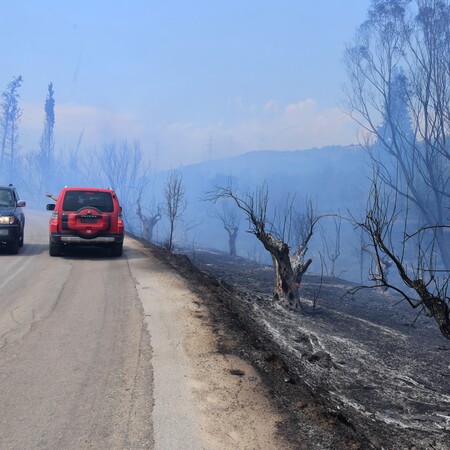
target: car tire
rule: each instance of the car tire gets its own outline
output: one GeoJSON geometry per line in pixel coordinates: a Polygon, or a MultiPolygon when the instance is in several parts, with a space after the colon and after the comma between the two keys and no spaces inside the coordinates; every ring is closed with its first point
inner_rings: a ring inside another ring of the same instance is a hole
{"type": "Polygon", "coordinates": [[[19,243],[19,247],[23,247],[24,243],[24,230],[22,229],[20,234],[19,243]]]}
{"type": "Polygon", "coordinates": [[[120,244],[113,244],[111,247],[111,255],[115,257],[119,257],[122,256],[123,250],[123,245],[122,243],[120,244]]]}
{"type": "Polygon", "coordinates": [[[60,256],[61,250],[61,246],[62,245],[53,243],[50,240],[49,245],[49,255],[53,257],[60,256]]]}

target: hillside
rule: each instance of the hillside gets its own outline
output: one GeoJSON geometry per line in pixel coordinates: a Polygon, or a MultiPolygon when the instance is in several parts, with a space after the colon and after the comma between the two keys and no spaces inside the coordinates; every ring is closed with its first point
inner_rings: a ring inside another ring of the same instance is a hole
{"type": "Polygon", "coordinates": [[[355,200],[355,194],[359,193],[364,196],[364,189],[367,184],[367,177],[370,173],[370,168],[367,162],[367,154],[359,147],[340,147],[336,146],[302,151],[260,151],[184,167],[180,169],[182,173],[188,197],[195,203],[195,199],[200,198],[215,185],[226,185],[230,177],[236,187],[242,189],[252,189],[259,184],[267,182],[272,198],[276,201],[287,193],[297,194],[300,199],[310,195],[324,209],[336,206],[340,207],[347,206],[355,200]]]}
{"type": "MultiPolygon", "coordinates": [[[[371,171],[366,152],[358,146],[344,147],[336,146],[302,151],[260,151],[179,168],[182,175],[188,204],[182,220],[176,231],[176,240],[179,245],[207,247],[227,251],[227,235],[219,221],[211,216],[216,205],[204,201],[207,192],[218,186],[227,186],[231,180],[234,189],[242,193],[253,190],[264,182],[268,185],[270,201],[269,210],[284,204],[288,195],[295,196],[296,207],[301,210],[305,207],[306,199],[311,199],[319,214],[332,213],[347,214],[347,210],[358,211],[365,206],[371,171]]],[[[267,256],[261,245],[247,232],[247,222],[242,217],[237,242],[237,251],[239,255],[264,261],[267,256]]],[[[347,267],[354,264],[353,245],[355,238],[352,226],[344,223],[342,230],[343,249],[342,266],[338,272],[350,272],[347,267]]],[[[147,194],[147,199],[160,198],[169,172],[156,173],[147,194]]],[[[318,232],[311,242],[310,251],[316,261],[318,252],[322,250],[322,241],[318,232]]],[[[167,234],[162,222],[155,233],[157,241],[162,242],[167,234]]],[[[324,220],[320,225],[330,237],[333,232],[333,222],[324,220]]],[[[312,270],[320,270],[314,264],[312,270]]]]}

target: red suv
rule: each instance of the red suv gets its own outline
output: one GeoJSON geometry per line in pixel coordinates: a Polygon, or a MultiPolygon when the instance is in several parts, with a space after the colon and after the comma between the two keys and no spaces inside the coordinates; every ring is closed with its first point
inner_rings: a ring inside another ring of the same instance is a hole
{"type": "Polygon", "coordinates": [[[63,246],[84,245],[106,246],[110,248],[113,256],[122,256],[124,233],[124,226],[122,218],[122,211],[116,194],[112,189],[92,188],[77,188],[63,188],[56,200],[56,204],[47,204],[47,210],[53,211],[49,224],[49,256],[59,256],[63,246]]]}

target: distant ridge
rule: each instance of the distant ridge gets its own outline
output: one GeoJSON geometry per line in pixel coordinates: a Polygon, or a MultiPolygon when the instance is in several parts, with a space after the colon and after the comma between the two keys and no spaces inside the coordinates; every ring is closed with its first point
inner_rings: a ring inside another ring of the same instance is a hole
{"type": "MultiPolygon", "coordinates": [[[[307,196],[314,198],[317,203],[325,208],[336,207],[341,208],[356,200],[365,198],[371,171],[366,152],[359,146],[331,146],[306,150],[284,151],[253,151],[243,154],[195,164],[180,168],[187,194],[191,199],[203,197],[205,192],[216,186],[226,185],[229,179],[233,179],[233,185],[240,189],[252,190],[265,181],[268,185],[272,197],[276,202],[288,193],[295,194],[301,198],[307,196]]],[[[164,183],[167,176],[167,172],[158,175],[160,183],[164,183]]]]}
{"type": "MultiPolygon", "coordinates": [[[[330,146],[308,150],[286,151],[254,151],[243,154],[186,166],[180,168],[188,206],[176,231],[178,244],[186,246],[199,246],[227,251],[227,236],[222,224],[215,216],[214,210],[222,207],[205,200],[207,193],[219,186],[226,187],[232,181],[233,189],[241,195],[254,191],[257,186],[267,182],[269,193],[269,216],[275,207],[284,207],[287,197],[295,198],[295,209],[304,211],[306,199],[311,199],[319,214],[336,213],[346,217],[350,211],[357,216],[364,211],[370,186],[371,169],[367,153],[360,146],[330,146]],[[188,232],[186,224],[190,227],[188,232]]],[[[238,254],[270,263],[267,253],[255,237],[246,232],[248,228],[247,219],[242,215],[238,240],[238,254]]],[[[317,255],[322,249],[321,235],[334,236],[336,231],[332,220],[323,220],[310,245],[310,252],[317,264],[320,259],[317,255]]],[[[353,258],[355,238],[353,227],[344,220],[342,229],[343,253],[347,259],[353,258]]],[[[161,198],[169,172],[162,172],[154,176],[147,198],[161,198]]],[[[165,239],[164,220],[161,224],[160,239],[165,239]]],[[[320,267],[312,267],[311,270],[320,271],[320,267]]]]}

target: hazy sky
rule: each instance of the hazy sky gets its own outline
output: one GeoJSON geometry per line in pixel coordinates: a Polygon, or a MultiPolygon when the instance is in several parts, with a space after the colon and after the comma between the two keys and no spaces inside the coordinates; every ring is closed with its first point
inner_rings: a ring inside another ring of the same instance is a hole
{"type": "Polygon", "coordinates": [[[83,148],[99,147],[114,140],[138,140],[156,167],[173,166],[260,149],[290,150],[356,142],[356,128],[353,122],[341,112],[339,106],[343,98],[341,87],[346,78],[341,61],[345,45],[365,18],[369,0],[90,0],[22,0],[15,2],[2,2],[0,18],[0,43],[2,63],[0,67],[0,91],[4,90],[14,76],[22,75],[24,80],[20,92],[23,114],[20,130],[22,153],[37,148],[43,125],[43,109],[49,81],[53,82],[56,114],[55,135],[57,149],[72,148],[83,130],[83,148]]]}

